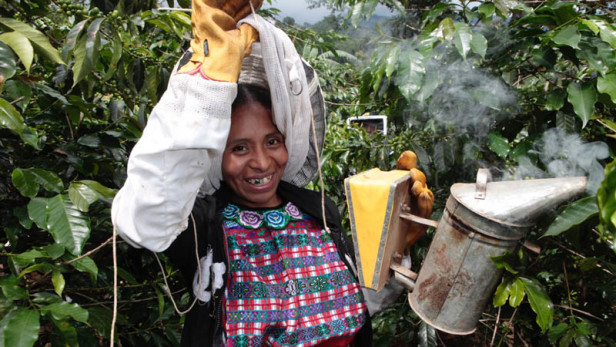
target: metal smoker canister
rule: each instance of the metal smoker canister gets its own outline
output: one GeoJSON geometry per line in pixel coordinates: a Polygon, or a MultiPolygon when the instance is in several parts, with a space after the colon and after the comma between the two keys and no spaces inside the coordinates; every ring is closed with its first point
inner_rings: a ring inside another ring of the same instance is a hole
{"type": "Polygon", "coordinates": [[[490,257],[503,255],[505,252],[514,250],[531,226],[536,218],[561,203],[583,192],[586,185],[586,177],[573,177],[519,181],[488,182],[484,172],[480,172],[477,184],[453,184],[444,212],[416,281],[414,289],[409,295],[409,301],[412,308],[423,320],[438,329],[453,334],[463,335],[473,333],[477,322],[501,278],[502,270],[497,269],[490,257]]]}

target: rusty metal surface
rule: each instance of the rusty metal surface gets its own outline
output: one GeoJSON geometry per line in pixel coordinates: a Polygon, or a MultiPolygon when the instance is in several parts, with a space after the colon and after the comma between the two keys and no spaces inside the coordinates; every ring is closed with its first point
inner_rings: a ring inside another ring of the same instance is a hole
{"type": "Polygon", "coordinates": [[[500,280],[503,270],[496,268],[490,257],[499,256],[516,248],[536,218],[551,209],[583,192],[586,184],[586,178],[582,177],[564,178],[522,181],[486,182],[485,195],[480,191],[480,199],[475,198],[476,184],[454,184],[451,188],[451,194],[446,203],[446,207],[416,281],[413,292],[409,294],[409,302],[414,311],[426,322],[438,329],[453,334],[470,334],[475,331],[477,322],[500,280]]]}
{"type": "Polygon", "coordinates": [[[448,203],[420,272],[409,300],[414,311],[425,321],[440,330],[455,334],[469,334],[475,331],[476,324],[500,277],[503,272],[493,265],[490,256],[497,256],[515,248],[520,237],[510,240],[497,239],[473,230],[468,221],[461,220],[455,213],[466,209],[450,196],[448,203]]]}

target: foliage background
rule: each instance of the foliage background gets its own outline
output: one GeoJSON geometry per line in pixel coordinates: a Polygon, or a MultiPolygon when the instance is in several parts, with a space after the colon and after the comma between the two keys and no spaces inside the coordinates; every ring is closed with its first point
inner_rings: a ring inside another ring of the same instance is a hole
{"type": "MultiPolygon", "coordinates": [[[[527,239],[541,247],[539,254],[523,249],[493,260],[505,273],[492,303],[484,312],[476,333],[461,338],[439,332],[419,320],[403,299],[373,319],[378,345],[567,345],[616,345],[616,265],[614,239],[616,228],[616,165],[613,161],[616,91],[616,30],[612,2],[519,2],[511,0],[473,2],[329,0],[333,14],[311,28],[295,26],[287,17],[278,24],[292,37],[305,58],[318,69],[328,104],[329,121],[324,158],[325,188],[346,216],[342,179],[372,167],[391,169],[402,150],[414,149],[437,197],[433,219],[438,220],[452,182],[473,182],[477,168],[489,167],[496,179],[588,175],[591,182],[586,197],[560,209],[532,230],[527,239]],[[388,115],[391,126],[388,136],[346,126],[346,118],[367,113],[388,115]],[[378,2],[391,8],[394,16],[386,21],[371,16],[378,2]]],[[[0,346],[99,345],[109,344],[113,296],[112,226],[109,215],[111,199],[124,180],[126,158],[146,123],[149,112],[164,91],[170,70],[190,41],[190,15],[184,11],[154,10],[167,2],[124,0],[73,1],[16,0],[0,2],[0,211],[3,232],[0,236],[0,346]]],[[[177,346],[182,318],[175,313],[153,254],[118,242],[118,247],[119,302],[116,343],[126,346],[177,346]]],[[[189,298],[172,266],[162,258],[175,299],[185,306],[189,298]]],[[[414,264],[421,264],[434,231],[429,231],[412,250],[414,264]]],[[[276,10],[267,10],[264,16],[276,16],[276,10]]]]}

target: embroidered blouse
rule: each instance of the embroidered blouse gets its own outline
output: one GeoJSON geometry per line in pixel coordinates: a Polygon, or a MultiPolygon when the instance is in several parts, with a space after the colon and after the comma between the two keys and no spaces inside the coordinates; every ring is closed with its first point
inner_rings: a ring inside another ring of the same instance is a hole
{"type": "Polygon", "coordinates": [[[258,346],[262,344],[276,346],[314,346],[320,344],[330,346],[347,346],[366,320],[367,310],[359,285],[341,260],[334,243],[328,233],[311,217],[303,213],[290,202],[280,208],[254,211],[241,209],[230,203],[223,211],[223,227],[226,237],[229,262],[229,281],[225,297],[225,328],[228,346],[258,346]]]}

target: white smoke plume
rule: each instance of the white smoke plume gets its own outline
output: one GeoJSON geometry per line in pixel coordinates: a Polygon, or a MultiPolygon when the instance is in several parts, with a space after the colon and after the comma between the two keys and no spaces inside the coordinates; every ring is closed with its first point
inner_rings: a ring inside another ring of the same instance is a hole
{"type": "Polygon", "coordinates": [[[585,142],[578,134],[568,134],[560,129],[554,128],[546,131],[531,152],[538,156],[540,162],[545,167],[545,171],[534,165],[528,157],[519,158],[519,166],[513,170],[512,179],[557,177],[576,176],[588,176],[587,192],[595,194],[604,176],[604,169],[599,161],[609,157],[609,149],[606,143],[600,142],[585,142]]]}

